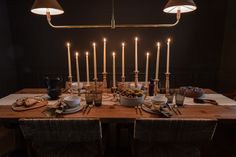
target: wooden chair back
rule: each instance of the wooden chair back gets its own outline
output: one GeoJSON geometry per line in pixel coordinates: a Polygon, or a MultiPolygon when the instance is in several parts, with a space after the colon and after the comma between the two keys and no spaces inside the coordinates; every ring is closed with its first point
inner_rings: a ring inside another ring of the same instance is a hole
{"type": "Polygon", "coordinates": [[[101,140],[102,136],[101,124],[99,120],[95,119],[58,119],[55,118],[51,119],[20,119],[19,121],[20,127],[26,140],[30,140],[33,142],[41,142],[39,141],[48,142],[86,142],[97,141],[101,140]]]}
{"type": "Polygon", "coordinates": [[[213,119],[139,119],[135,121],[134,134],[134,139],[141,141],[148,142],[172,143],[193,143],[195,144],[202,143],[210,141],[213,137],[216,127],[217,121],[213,119]]]}

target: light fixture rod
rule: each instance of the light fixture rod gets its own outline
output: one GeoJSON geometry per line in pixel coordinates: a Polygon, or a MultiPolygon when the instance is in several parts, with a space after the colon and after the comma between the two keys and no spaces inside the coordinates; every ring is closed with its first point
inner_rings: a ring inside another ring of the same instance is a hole
{"type": "MultiPolygon", "coordinates": [[[[120,28],[157,28],[172,27],[176,26],[179,22],[181,17],[181,13],[179,10],[176,15],[176,22],[172,24],[117,24],[117,25],[115,24],[114,13],[112,16],[111,25],[60,25],[62,26],[53,25],[51,21],[51,17],[50,12],[47,12],[47,20],[49,25],[54,28],[59,29],[71,29],[75,28],[84,29],[103,28],[113,28],[111,29],[120,28]]],[[[114,11],[113,9],[112,13],[114,11]]]]}

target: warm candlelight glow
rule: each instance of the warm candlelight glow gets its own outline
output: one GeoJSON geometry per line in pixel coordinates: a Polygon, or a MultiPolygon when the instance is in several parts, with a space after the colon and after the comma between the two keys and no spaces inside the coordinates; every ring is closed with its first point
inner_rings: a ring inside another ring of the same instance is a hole
{"type": "Polygon", "coordinates": [[[70,47],[70,43],[68,41],[67,46],[68,47],[70,47]]]}
{"type": "Polygon", "coordinates": [[[124,41],[122,44],[123,48],[125,45],[124,41]]]}
{"type": "Polygon", "coordinates": [[[115,52],[113,52],[112,55],[115,56],[115,52]]]}
{"type": "Polygon", "coordinates": [[[169,37],[167,41],[169,44],[171,41],[171,39],[169,37]]]}
{"type": "Polygon", "coordinates": [[[95,41],[93,44],[94,48],[96,45],[95,41]]]}
{"type": "Polygon", "coordinates": [[[86,52],[86,56],[90,55],[88,54],[90,53],[86,52]]]}
{"type": "Polygon", "coordinates": [[[135,37],[135,40],[138,41],[138,37],[135,37]]]}
{"type": "Polygon", "coordinates": [[[157,45],[159,48],[161,46],[160,42],[158,42],[157,45]]]}
{"type": "Polygon", "coordinates": [[[105,42],[108,40],[105,38],[102,40],[105,42]]]}
{"type": "Polygon", "coordinates": [[[77,58],[79,54],[79,53],[77,51],[75,54],[77,58]]]}
{"type": "Polygon", "coordinates": [[[145,54],[148,56],[151,54],[148,52],[145,54]]]}

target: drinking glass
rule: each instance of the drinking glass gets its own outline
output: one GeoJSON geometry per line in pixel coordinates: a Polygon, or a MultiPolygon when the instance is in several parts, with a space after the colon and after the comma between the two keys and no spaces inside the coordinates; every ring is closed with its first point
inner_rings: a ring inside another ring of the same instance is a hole
{"type": "Polygon", "coordinates": [[[94,103],[96,107],[97,105],[97,107],[102,105],[102,91],[98,91],[94,93],[94,103]]]}
{"type": "Polygon", "coordinates": [[[178,106],[183,106],[184,105],[185,95],[181,94],[183,93],[177,92],[175,95],[175,99],[177,107],[178,106]]]}
{"type": "Polygon", "coordinates": [[[94,94],[90,92],[88,92],[85,94],[86,104],[90,105],[93,104],[94,96],[94,94]]]}

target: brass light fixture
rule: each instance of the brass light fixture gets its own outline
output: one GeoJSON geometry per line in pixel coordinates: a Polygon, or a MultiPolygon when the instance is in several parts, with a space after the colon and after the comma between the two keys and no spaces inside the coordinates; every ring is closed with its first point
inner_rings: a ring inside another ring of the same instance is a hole
{"type": "Polygon", "coordinates": [[[51,20],[51,16],[54,15],[59,15],[64,13],[64,11],[61,6],[58,2],[57,0],[35,0],[35,1],[31,10],[31,12],[37,14],[41,15],[45,15],[47,16],[47,20],[49,25],[54,28],[81,28],[79,29],[88,28],[113,28],[111,29],[120,28],[150,28],[167,27],[171,27],[176,26],[179,22],[181,17],[181,13],[185,13],[193,11],[197,9],[197,8],[193,0],[169,0],[165,7],[163,11],[167,13],[176,14],[176,22],[171,24],[116,24],[115,22],[114,9],[114,0],[112,0],[112,15],[111,24],[103,25],[67,25],[59,26],[52,24],[51,20]]]}

